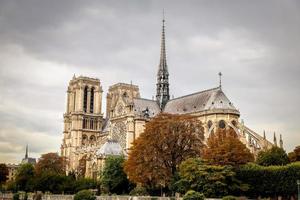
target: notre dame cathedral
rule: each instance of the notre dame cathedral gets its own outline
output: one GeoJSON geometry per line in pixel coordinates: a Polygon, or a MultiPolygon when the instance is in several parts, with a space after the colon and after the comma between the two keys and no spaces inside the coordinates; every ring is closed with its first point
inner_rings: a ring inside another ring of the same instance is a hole
{"type": "MultiPolygon", "coordinates": [[[[99,79],[80,76],[74,77],[69,83],[67,94],[67,102],[66,111],[64,115],[64,122],[63,139],[61,147],[61,155],[67,157],[67,172],[73,171],[79,174],[79,165],[82,165],[83,157],[85,166],[82,174],[87,177],[97,178],[104,164],[106,156],[115,155],[126,154],[132,143],[143,132],[145,124],[153,117],[162,112],[174,114],[189,114],[197,116],[201,120],[204,125],[205,133],[205,138],[208,138],[211,132],[216,128],[226,128],[230,127],[234,129],[243,143],[255,154],[259,151],[270,147],[277,144],[275,133],[273,143],[266,140],[265,133],[261,135],[248,128],[239,118],[241,113],[226,96],[223,91],[221,85],[221,78],[219,86],[202,91],[171,99],[169,93],[169,76],[166,57],[165,36],[165,25],[163,20],[161,40],[161,46],[160,59],[157,76],[156,91],[156,100],[146,99],[140,97],[139,88],[137,85],[122,83],[118,83],[109,87],[106,97],[106,115],[104,118],[102,107],[102,100],[103,90],[99,79]]],[[[283,143],[280,135],[279,145],[282,147],[283,143]]]]}

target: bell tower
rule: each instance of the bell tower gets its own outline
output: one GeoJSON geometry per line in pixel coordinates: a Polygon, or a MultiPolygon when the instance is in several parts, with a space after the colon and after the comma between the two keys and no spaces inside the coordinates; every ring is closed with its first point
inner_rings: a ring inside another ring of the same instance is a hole
{"type": "Polygon", "coordinates": [[[99,79],[92,78],[80,76],[76,78],[74,74],[73,79],[69,83],[67,94],[67,98],[66,111],[64,115],[64,122],[63,141],[61,147],[61,155],[65,157],[68,162],[66,171],[76,171],[80,157],[77,151],[82,148],[89,146],[96,146],[99,138],[102,132],[103,117],[102,110],[102,87],[99,79]]]}

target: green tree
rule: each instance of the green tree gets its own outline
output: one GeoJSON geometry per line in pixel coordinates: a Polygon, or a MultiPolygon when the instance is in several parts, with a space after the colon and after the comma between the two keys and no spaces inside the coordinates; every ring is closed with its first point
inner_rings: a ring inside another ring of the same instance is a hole
{"type": "Polygon", "coordinates": [[[184,193],[190,190],[201,192],[207,197],[222,197],[231,194],[239,193],[243,191],[247,190],[247,185],[243,184],[236,178],[236,174],[231,166],[218,166],[208,165],[204,164],[204,162],[197,158],[190,158],[180,164],[179,171],[180,179],[176,184],[179,192],[184,193]]]}
{"type": "Polygon", "coordinates": [[[0,166],[0,187],[5,181],[6,183],[7,177],[9,172],[7,166],[3,163],[1,163],[0,166]]]}
{"type": "Polygon", "coordinates": [[[207,145],[204,149],[202,157],[207,160],[209,164],[216,165],[229,165],[236,166],[248,163],[254,161],[254,157],[251,153],[249,149],[239,140],[237,135],[231,127],[230,129],[219,129],[214,133],[212,133],[208,139],[207,145]]]}
{"type": "Polygon", "coordinates": [[[25,164],[22,164],[17,171],[16,178],[15,180],[16,184],[18,190],[22,190],[27,192],[29,191],[33,191],[34,185],[34,181],[35,171],[33,165],[29,163],[25,164]]]}
{"type": "Polygon", "coordinates": [[[105,164],[101,178],[101,183],[103,187],[107,189],[110,193],[122,194],[127,193],[130,191],[130,184],[126,174],[125,173],[123,169],[124,161],[125,161],[124,156],[110,156],[106,159],[105,164]]]}
{"type": "Polygon", "coordinates": [[[125,170],[130,180],[137,184],[141,184],[151,189],[152,189],[162,186],[167,188],[171,182],[172,179],[175,175],[178,167],[181,162],[186,159],[192,157],[200,156],[201,150],[203,146],[204,134],[204,129],[201,122],[198,118],[188,115],[175,115],[163,113],[151,119],[146,125],[145,129],[135,141],[131,150],[125,165],[125,170]]]}
{"type": "Polygon", "coordinates": [[[287,154],[286,153],[283,149],[276,146],[271,147],[273,148],[267,150],[261,151],[258,153],[258,157],[257,158],[256,163],[263,166],[280,165],[285,165],[289,163],[289,159],[287,154]]]}

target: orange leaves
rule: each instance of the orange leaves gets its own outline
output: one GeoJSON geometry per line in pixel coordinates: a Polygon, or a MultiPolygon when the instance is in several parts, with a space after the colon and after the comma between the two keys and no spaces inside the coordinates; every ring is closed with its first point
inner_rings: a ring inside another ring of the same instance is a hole
{"type": "Polygon", "coordinates": [[[145,185],[152,186],[162,185],[165,186],[174,174],[179,164],[184,160],[190,157],[195,157],[200,155],[201,149],[203,146],[204,134],[204,130],[200,121],[195,117],[187,115],[175,115],[162,113],[146,124],[145,130],[134,143],[129,153],[128,159],[125,165],[125,170],[131,181],[145,185]]]}
{"type": "Polygon", "coordinates": [[[211,164],[216,165],[232,165],[234,166],[247,163],[248,162],[254,161],[254,157],[253,156],[247,148],[238,138],[236,134],[233,129],[219,129],[215,132],[217,133],[212,133],[207,142],[207,147],[204,149],[203,154],[203,158],[208,160],[207,161],[211,164]]]}

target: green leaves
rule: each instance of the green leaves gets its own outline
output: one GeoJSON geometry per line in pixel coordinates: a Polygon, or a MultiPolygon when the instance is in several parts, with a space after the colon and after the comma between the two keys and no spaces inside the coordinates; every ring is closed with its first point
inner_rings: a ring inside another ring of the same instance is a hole
{"type": "Polygon", "coordinates": [[[289,163],[289,159],[288,156],[285,151],[281,148],[275,146],[271,148],[271,149],[259,152],[256,162],[257,164],[265,166],[278,165],[285,165],[289,163]]]}

